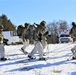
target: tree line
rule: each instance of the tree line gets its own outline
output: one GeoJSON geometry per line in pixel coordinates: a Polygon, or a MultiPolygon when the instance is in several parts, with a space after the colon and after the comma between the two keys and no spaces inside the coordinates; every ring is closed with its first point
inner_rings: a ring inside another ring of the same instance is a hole
{"type": "Polygon", "coordinates": [[[48,43],[51,43],[49,42],[54,43],[58,43],[59,41],[58,32],[60,31],[69,30],[70,32],[70,28],[71,24],[70,25],[67,23],[68,22],[64,20],[61,20],[57,21],[49,22],[47,25],[47,30],[49,31],[49,35],[51,35],[47,38],[51,40],[48,40],[48,43]]]}
{"type": "MultiPolygon", "coordinates": [[[[70,28],[67,22],[68,21],[60,20],[59,21],[55,22],[57,21],[49,22],[47,25],[48,32],[49,30],[51,33],[52,34],[56,33],[57,30],[62,29],[62,30],[69,29],[70,28]]],[[[4,14],[3,13],[0,17],[0,25],[3,25],[4,29],[4,31],[12,31],[16,30],[16,26],[12,23],[10,19],[8,19],[8,17],[4,14]]]]}
{"type": "MultiPolygon", "coordinates": [[[[57,41],[57,37],[59,29],[60,30],[70,30],[70,27],[68,27],[72,25],[70,23],[70,25],[66,22],[68,21],[62,20],[58,20],[60,21],[55,21],[47,23],[47,26],[46,24],[47,28],[46,26],[47,30],[49,31],[50,38],[51,36],[51,41],[52,43],[56,43],[57,41]]],[[[3,31],[16,31],[16,26],[12,23],[10,19],[8,19],[8,17],[4,14],[3,13],[0,17],[0,25],[3,25],[4,28],[3,31]]],[[[17,24],[17,26],[18,26],[18,25],[17,24]]]]}
{"type": "Polygon", "coordinates": [[[15,31],[16,30],[16,26],[12,23],[10,19],[8,19],[8,17],[4,14],[3,13],[0,17],[0,25],[3,25],[4,28],[3,31],[15,31]]]}

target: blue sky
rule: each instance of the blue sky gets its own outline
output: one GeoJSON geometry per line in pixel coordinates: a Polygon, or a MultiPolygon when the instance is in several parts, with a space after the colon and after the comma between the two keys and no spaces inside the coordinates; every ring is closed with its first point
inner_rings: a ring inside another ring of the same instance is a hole
{"type": "Polygon", "coordinates": [[[39,23],[43,20],[44,20],[48,23],[49,22],[53,22],[55,19],[55,21],[64,20],[68,22],[69,23],[73,22],[71,21],[76,21],[76,0],[0,0],[0,15],[4,14],[7,15],[8,19],[10,19],[13,23],[14,24],[18,26],[20,24],[25,24],[23,23],[28,22],[32,24],[35,23],[33,22],[39,23]]]}

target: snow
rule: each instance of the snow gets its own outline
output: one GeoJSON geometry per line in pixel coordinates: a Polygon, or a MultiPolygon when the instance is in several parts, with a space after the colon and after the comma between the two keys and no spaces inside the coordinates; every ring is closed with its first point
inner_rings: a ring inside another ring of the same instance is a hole
{"type": "MultiPolygon", "coordinates": [[[[44,51],[46,54],[45,58],[47,58],[47,60],[45,61],[38,61],[39,56],[37,55],[39,54],[35,54],[35,55],[37,59],[33,60],[28,60],[28,56],[27,58],[28,55],[24,55],[20,50],[20,47],[21,49],[22,45],[13,45],[5,46],[5,53],[7,58],[10,58],[6,61],[0,61],[0,75],[76,75],[76,60],[67,61],[68,58],[69,60],[72,56],[71,50],[70,49],[75,46],[75,43],[64,43],[62,44],[51,44],[47,45],[47,46],[44,51]]],[[[34,46],[35,45],[29,45],[26,50],[30,53],[34,46]]]]}

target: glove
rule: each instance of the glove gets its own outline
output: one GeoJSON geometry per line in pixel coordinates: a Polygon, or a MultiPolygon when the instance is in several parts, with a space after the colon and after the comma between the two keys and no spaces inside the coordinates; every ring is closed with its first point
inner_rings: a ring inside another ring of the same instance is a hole
{"type": "Polygon", "coordinates": [[[44,36],[48,36],[49,32],[48,31],[44,33],[44,36]]]}
{"type": "Polygon", "coordinates": [[[49,32],[47,32],[49,31],[45,32],[46,36],[49,32]]]}
{"type": "Polygon", "coordinates": [[[9,40],[4,38],[3,41],[4,45],[8,45],[7,41],[8,43],[8,41],[9,40]]]}

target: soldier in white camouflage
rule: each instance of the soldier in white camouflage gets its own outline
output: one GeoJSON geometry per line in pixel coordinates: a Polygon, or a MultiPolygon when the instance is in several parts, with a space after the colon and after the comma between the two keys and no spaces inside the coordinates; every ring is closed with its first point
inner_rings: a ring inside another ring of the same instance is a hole
{"type": "MultiPolygon", "coordinates": [[[[70,31],[70,34],[73,39],[74,43],[76,40],[76,23],[74,22],[72,22],[72,27],[70,31]]],[[[71,50],[73,55],[72,59],[76,59],[76,44],[71,50]]]]}
{"type": "Polygon", "coordinates": [[[24,29],[22,33],[22,37],[21,37],[23,40],[23,48],[22,46],[21,50],[24,54],[28,54],[28,52],[26,52],[26,47],[30,46],[29,45],[29,42],[32,41],[34,42],[33,37],[33,33],[36,27],[34,24],[32,25],[29,23],[25,23],[25,25],[24,29]]]}
{"type": "Polygon", "coordinates": [[[3,41],[5,39],[3,33],[2,35],[3,27],[4,26],[0,25],[0,60],[4,61],[8,59],[6,58],[5,57],[5,51],[3,41]]]}
{"type": "Polygon", "coordinates": [[[76,23],[74,22],[72,22],[72,27],[70,31],[70,34],[73,39],[73,41],[76,41],[76,23]]]}
{"type": "Polygon", "coordinates": [[[24,30],[23,30],[21,38],[22,38],[23,42],[23,48],[22,46],[21,50],[24,54],[28,54],[28,51],[27,53],[25,49],[27,49],[25,48],[29,46],[29,40],[28,36],[29,32],[28,29],[30,24],[28,23],[23,24],[25,25],[24,30]]]}
{"type": "Polygon", "coordinates": [[[31,59],[33,59],[35,53],[38,51],[40,59],[39,57],[39,60],[45,60],[45,58],[43,56],[43,51],[45,47],[46,43],[45,45],[45,41],[47,41],[46,37],[48,33],[47,31],[46,33],[46,25],[45,27],[46,23],[45,21],[42,21],[39,26],[38,24],[37,27],[34,32],[34,37],[33,37],[36,42],[34,48],[30,54],[27,56],[31,59]]]}

